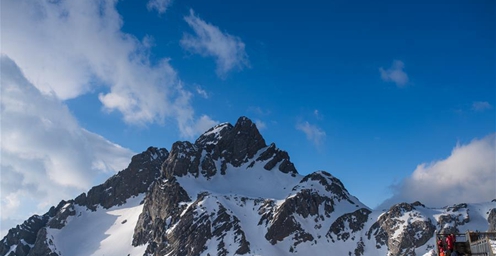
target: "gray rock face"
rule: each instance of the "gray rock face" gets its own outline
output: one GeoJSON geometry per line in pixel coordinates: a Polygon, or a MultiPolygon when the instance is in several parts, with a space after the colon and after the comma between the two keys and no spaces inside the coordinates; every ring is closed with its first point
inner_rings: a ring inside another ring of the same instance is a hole
{"type": "Polygon", "coordinates": [[[74,200],[60,202],[57,207],[52,207],[48,212],[41,216],[35,215],[31,217],[22,224],[10,230],[6,236],[0,241],[0,255],[6,255],[12,246],[16,246],[15,252],[10,253],[14,255],[54,255],[55,252],[48,252],[46,233],[45,227],[61,229],[65,226],[67,218],[75,214],[74,207],[74,203],[85,206],[94,210],[98,204],[106,208],[125,203],[127,198],[147,191],[150,186],[157,178],[160,174],[160,167],[168,155],[167,150],[150,147],[148,150],[133,157],[129,167],[108,179],[104,184],[94,187],[87,194],[83,193],[74,200]]]}
{"type": "MultiPolygon", "coordinates": [[[[222,136],[219,139],[215,144],[216,145],[211,152],[213,159],[225,158],[227,162],[231,164],[235,167],[239,167],[242,163],[246,163],[250,158],[251,160],[259,150],[267,146],[263,138],[256,127],[256,125],[249,119],[245,117],[240,117],[236,123],[236,125],[222,136]]],[[[204,141],[201,137],[199,141],[204,141]]]]}
{"type": "Polygon", "coordinates": [[[38,232],[36,241],[33,248],[29,252],[28,256],[59,256],[59,254],[53,251],[50,247],[54,247],[53,241],[51,239],[47,238],[47,235],[46,228],[43,228],[38,232]]]}
{"type": "Polygon", "coordinates": [[[438,224],[440,227],[440,233],[458,233],[459,231],[458,227],[468,223],[470,220],[470,215],[468,209],[467,204],[463,203],[464,204],[459,204],[446,208],[446,213],[439,216],[438,224]]]}
{"type": "MultiPolygon", "coordinates": [[[[421,215],[427,212],[435,212],[419,202],[397,204],[379,217],[349,193],[339,179],[324,171],[312,173],[298,180],[299,176],[287,152],[280,150],[273,144],[267,145],[254,124],[247,117],[241,117],[234,126],[227,123],[217,125],[200,136],[195,142],[177,142],[173,144],[170,153],[165,149],[151,148],[133,157],[129,167],[75,199],[61,202],[44,215],[32,217],[9,232],[0,243],[0,255],[4,255],[16,246],[9,255],[59,255],[52,237],[47,237],[47,228],[64,229],[68,219],[75,214],[75,204],[94,210],[98,207],[108,208],[125,203],[128,198],[146,192],[142,210],[135,227],[132,242],[134,246],[147,245],[145,255],[149,256],[156,255],[252,255],[265,254],[256,243],[265,238],[264,245],[272,244],[276,253],[300,255],[309,247],[320,246],[324,248],[341,247],[338,254],[361,256],[376,249],[387,251],[389,256],[419,254],[415,250],[422,246],[427,249],[436,229],[451,233],[470,221],[470,215],[466,204],[455,205],[439,211],[436,215],[437,226],[430,221],[435,218],[421,215]],[[208,191],[208,182],[230,181],[233,176],[224,174],[233,170],[243,172],[244,177],[250,177],[252,169],[260,178],[251,180],[254,184],[241,184],[243,193],[237,194],[235,186],[208,191]],[[264,182],[265,174],[283,180],[284,188],[265,198],[259,195],[266,193],[250,193],[250,185],[255,191],[264,182]],[[377,248],[365,248],[371,245],[377,248]]],[[[490,230],[496,230],[496,209],[487,212],[490,230]]]]}
{"type": "Polygon", "coordinates": [[[264,167],[267,170],[271,170],[278,165],[279,172],[296,174],[297,172],[287,153],[276,148],[275,144],[272,144],[268,147],[255,125],[251,120],[245,117],[240,117],[234,127],[230,124],[226,123],[218,125],[210,129],[198,138],[194,144],[186,141],[174,143],[169,156],[164,164],[164,174],[167,179],[174,177],[182,177],[188,174],[197,177],[200,175],[209,178],[219,173],[224,176],[228,164],[237,167],[250,161],[252,166],[258,161],[267,161],[264,167]],[[215,165],[216,160],[221,162],[220,169],[215,165]],[[259,158],[255,159],[254,156],[260,152],[259,158]]]}
{"type": "Polygon", "coordinates": [[[408,255],[415,256],[415,248],[422,246],[433,237],[436,227],[431,221],[431,220],[420,214],[413,205],[405,203],[400,203],[392,207],[380,217],[378,221],[374,223],[368,232],[369,240],[372,234],[375,238],[378,249],[384,245],[387,245],[391,256],[408,255]],[[424,221],[424,219],[428,219],[428,221],[424,221]]]}
{"type": "MultiPolygon", "coordinates": [[[[301,225],[295,218],[296,214],[305,219],[311,217],[315,223],[315,229],[321,229],[320,223],[331,217],[335,209],[337,203],[342,201],[354,206],[355,204],[341,182],[330,174],[325,172],[317,172],[304,177],[299,184],[292,189],[296,193],[285,200],[276,210],[268,211],[263,215],[260,223],[267,222],[269,227],[265,237],[271,244],[275,244],[289,237],[294,241],[292,248],[297,246],[299,243],[303,243],[308,241],[312,241],[316,238],[301,227],[301,225]]],[[[336,223],[334,229],[338,229],[339,221],[344,221],[338,218],[338,223],[336,223]]],[[[368,216],[365,216],[364,222],[356,225],[359,226],[366,222],[368,216]]],[[[357,217],[362,217],[357,213],[357,217]]]]}
{"type": "Polygon", "coordinates": [[[89,209],[96,210],[98,204],[107,209],[113,206],[120,205],[126,202],[126,199],[148,191],[150,186],[160,175],[161,166],[169,154],[167,150],[150,147],[146,151],[134,156],[133,157],[128,167],[110,178],[102,184],[94,187],[87,192],[89,193],[83,193],[74,200],[76,204],[88,207],[89,209]]]}
{"type": "Polygon", "coordinates": [[[488,218],[489,227],[488,232],[496,232],[496,208],[492,208],[489,213],[488,218]]]}
{"type": "Polygon", "coordinates": [[[56,229],[60,229],[64,227],[67,222],[67,218],[70,216],[74,216],[76,212],[75,213],[74,204],[72,200],[70,202],[62,201],[59,204],[57,208],[60,210],[55,214],[55,216],[48,221],[47,226],[47,227],[56,229]]]}
{"type": "Polygon", "coordinates": [[[140,215],[136,226],[133,238],[133,245],[136,246],[150,243],[147,251],[153,252],[162,250],[166,241],[166,236],[165,231],[180,220],[180,213],[184,210],[185,206],[178,205],[183,202],[187,202],[191,201],[187,193],[179,184],[175,179],[166,180],[162,179],[156,182],[147,196],[143,207],[143,211],[140,215]]]}
{"type": "Polygon", "coordinates": [[[48,213],[42,216],[36,215],[31,217],[22,224],[18,225],[14,228],[10,229],[8,233],[0,242],[0,255],[6,255],[9,251],[12,246],[17,246],[14,255],[27,255],[31,249],[30,245],[33,246],[36,240],[37,234],[39,230],[45,226],[49,219],[48,213]]]}
{"type": "Polygon", "coordinates": [[[368,221],[368,217],[371,212],[370,209],[362,208],[352,213],[345,214],[336,219],[336,220],[331,226],[328,233],[327,232],[327,237],[331,239],[334,243],[334,239],[346,241],[350,238],[354,240],[354,235],[358,234],[360,237],[360,231],[362,231],[366,222],[368,221]]]}
{"type": "Polygon", "coordinates": [[[299,243],[314,240],[314,237],[303,230],[299,222],[295,219],[293,214],[298,214],[305,218],[310,215],[318,218],[319,208],[321,204],[325,204],[326,209],[332,212],[332,202],[325,198],[315,193],[313,193],[309,190],[303,190],[295,195],[295,196],[285,200],[283,204],[277,209],[271,222],[265,237],[271,244],[275,244],[290,236],[292,236],[299,243]]]}
{"type": "Polygon", "coordinates": [[[284,173],[291,173],[294,177],[297,172],[292,162],[290,162],[288,153],[280,150],[276,148],[275,144],[272,143],[255,161],[263,161],[270,160],[265,164],[264,169],[268,170],[272,170],[279,163],[279,170],[284,173]]]}

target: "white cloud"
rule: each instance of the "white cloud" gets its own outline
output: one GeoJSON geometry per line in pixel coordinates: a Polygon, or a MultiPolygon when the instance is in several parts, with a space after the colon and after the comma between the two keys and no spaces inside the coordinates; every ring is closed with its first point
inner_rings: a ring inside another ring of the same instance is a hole
{"type": "Polygon", "coordinates": [[[397,86],[401,88],[406,86],[409,81],[408,75],[403,71],[404,67],[404,63],[402,61],[398,60],[394,60],[392,66],[386,70],[382,67],[379,68],[381,75],[382,80],[388,82],[394,82],[397,86]]]}
{"type": "Polygon", "coordinates": [[[496,198],[496,134],[492,134],[480,139],[475,139],[468,144],[464,145],[457,145],[453,150],[448,158],[427,164],[419,164],[411,176],[403,180],[400,184],[393,186],[394,192],[394,196],[382,204],[379,208],[389,207],[394,203],[419,201],[427,206],[434,207],[440,207],[460,203],[488,202],[496,198]]]}
{"type": "Polygon", "coordinates": [[[213,120],[209,117],[205,115],[204,115],[202,116],[201,116],[194,126],[197,134],[206,132],[207,130],[220,123],[218,122],[220,121],[215,121],[213,120]]]}
{"type": "Polygon", "coordinates": [[[95,134],[81,128],[65,104],[54,96],[41,94],[24,76],[16,64],[6,56],[2,55],[0,60],[1,72],[1,149],[0,153],[2,158],[1,164],[1,218],[2,222],[14,219],[24,219],[34,212],[43,213],[49,206],[57,204],[60,200],[73,198],[80,193],[101,182],[106,177],[125,168],[129,163],[133,153],[129,149],[123,148],[95,134]]]}
{"type": "Polygon", "coordinates": [[[194,11],[190,9],[190,15],[183,18],[194,31],[195,35],[185,33],[180,42],[183,48],[192,52],[205,56],[210,56],[215,58],[217,66],[216,72],[219,77],[224,78],[228,72],[234,69],[241,69],[245,67],[249,67],[248,57],[245,51],[245,45],[240,38],[226,33],[221,32],[219,28],[211,24],[206,22],[195,15],[194,11]]]}
{"type": "Polygon", "coordinates": [[[309,122],[305,122],[303,123],[299,123],[296,125],[296,129],[301,131],[305,133],[308,140],[312,141],[316,146],[319,146],[324,140],[326,136],[326,134],[323,130],[316,126],[308,123],[309,122]]]}
{"type": "Polygon", "coordinates": [[[478,111],[480,112],[485,110],[492,109],[492,105],[490,103],[486,102],[477,101],[479,102],[474,102],[472,105],[472,110],[474,111],[478,111]]]}
{"type": "Polygon", "coordinates": [[[150,11],[155,10],[160,14],[161,14],[165,13],[168,7],[172,4],[172,0],[150,0],[147,4],[147,9],[150,11]]]}
{"type": "Polygon", "coordinates": [[[207,92],[199,86],[197,86],[196,89],[197,93],[204,98],[207,99],[209,98],[209,96],[207,92]]]}
{"type": "Polygon", "coordinates": [[[258,130],[260,131],[266,129],[267,126],[266,126],[265,122],[264,122],[260,120],[256,119],[255,122],[256,125],[258,130]]]}
{"type": "Polygon", "coordinates": [[[38,1],[18,0],[4,0],[2,4],[1,13],[2,19],[10,21],[2,23],[2,53],[7,55],[16,62],[30,82],[45,94],[53,94],[62,100],[75,98],[89,92],[97,91],[104,110],[109,111],[118,111],[123,114],[123,119],[127,124],[144,125],[151,123],[164,123],[164,120],[176,120],[180,127],[188,127],[196,122],[190,100],[190,94],[183,88],[175,70],[171,66],[168,59],[163,59],[153,64],[149,61],[151,42],[151,37],[147,36],[141,41],[132,35],[121,32],[123,21],[115,7],[117,1],[109,0],[38,1]]]}

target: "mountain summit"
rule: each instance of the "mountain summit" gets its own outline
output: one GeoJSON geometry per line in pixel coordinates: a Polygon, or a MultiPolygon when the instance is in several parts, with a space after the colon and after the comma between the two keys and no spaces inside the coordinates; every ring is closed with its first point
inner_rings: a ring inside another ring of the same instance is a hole
{"type": "Polygon", "coordinates": [[[274,144],[267,145],[254,123],[246,117],[240,117],[235,125],[224,123],[213,127],[200,136],[194,143],[183,141],[174,143],[170,150],[151,147],[132,158],[127,168],[72,200],[61,202],[42,216],[35,215],[11,230],[0,242],[0,255],[183,255],[378,255],[433,255],[435,243],[434,235],[435,231],[462,232],[469,230],[485,230],[496,227],[496,201],[480,204],[463,204],[440,209],[428,208],[418,202],[397,204],[386,211],[373,211],[349,193],[339,179],[324,171],[315,172],[304,176],[298,173],[287,152],[281,150],[274,144]]]}

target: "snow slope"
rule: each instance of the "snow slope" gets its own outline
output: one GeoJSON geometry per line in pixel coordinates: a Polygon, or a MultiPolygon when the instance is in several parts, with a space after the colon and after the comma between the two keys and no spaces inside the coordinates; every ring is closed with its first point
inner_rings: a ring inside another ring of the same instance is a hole
{"type": "Polygon", "coordinates": [[[141,203],[145,195],[142,194],[136,197],[128,199],[124,205],[113,207],[109,209],[104,209],[100,206],[94,212],[82,206],[75,205],[76,215],[68,217],[66,226],[62,230],[47,228],[47,238],[53,241],[53,245],[51,249],[60,255],[75,256],[104,255],[143,255],[147,246],[133,247],[131,244],[135,226],[143,207],[141,203]]]}

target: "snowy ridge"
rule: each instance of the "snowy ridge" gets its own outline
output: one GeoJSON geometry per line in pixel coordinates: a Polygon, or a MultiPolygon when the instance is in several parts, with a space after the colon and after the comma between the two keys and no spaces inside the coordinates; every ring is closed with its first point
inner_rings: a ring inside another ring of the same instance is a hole
{"type": "Polygon", "coordinates": [[[47,228],[47,239],[51,240],[53,245],[51,247],[52,251],[62,255],[84,256],[89,255],[143,255],[146,248],[145,246],[133,247],[131,243],[135,227],[143,206],[141,203],[145,195],[141,194],[139,196],[129,199],[127,203],[107,209],[100,206],[94,212],[83,206],[75,205],[75,215],[68,217],[66,226],[61,229],[47,228]]]}
{"type": "Polygon", "coordinates": [[[144,152],[133,157],[129,167],[73,200],[63,201],[44,215],[32,217],[19,226],[10,230],[0,243],[0,255],[54,255],[109,255],[185,256],[194,255],[212,256],[245,255],[345,255],[366,256],[435,255],[435,231],[461,233],[471,230],[485,231],[490,227],[496,227],[496,201],[477,204],[460,204],[442,208],[429,208],[419,202],[398,204],[381,211],[372,210],[349,193],[339,179],[322,170],[303,176],[296,171],[287,153],[277,148],[274,144],[266,145],[255,124],[245,117],[241,117],[235,126],[225,123],[215,126],[203,134],[193,143],[185,141],[173,143],[171,151],[150,147],[144,152]]]}

